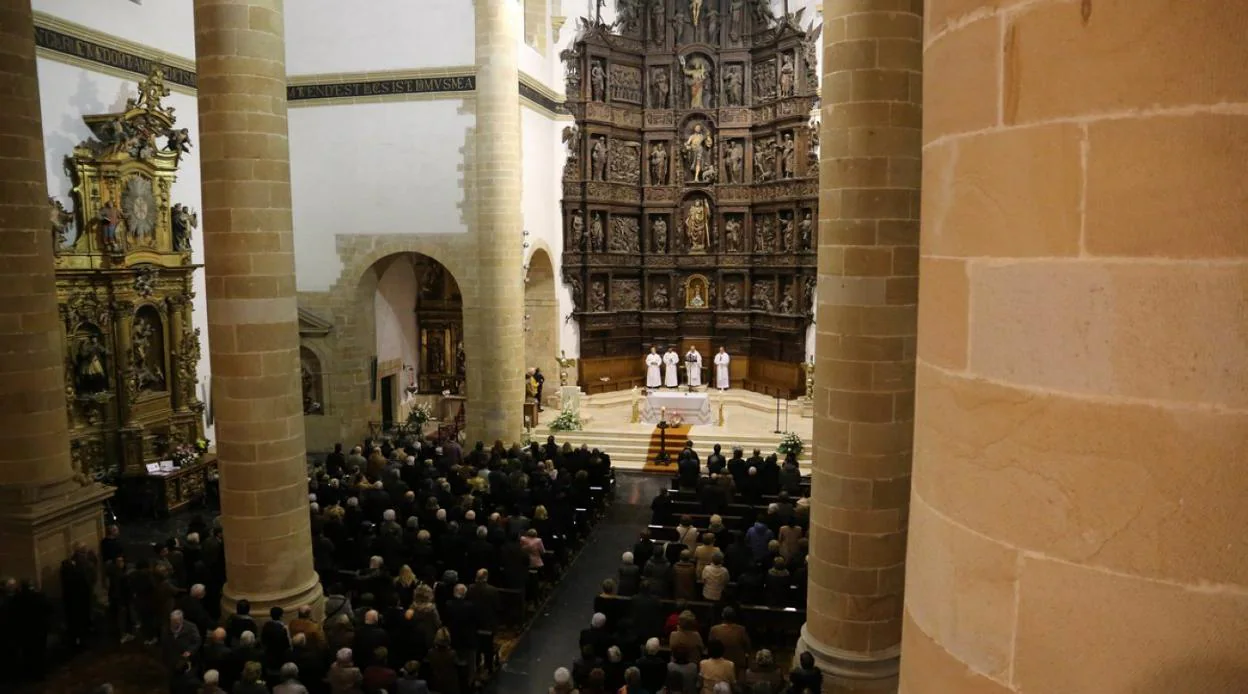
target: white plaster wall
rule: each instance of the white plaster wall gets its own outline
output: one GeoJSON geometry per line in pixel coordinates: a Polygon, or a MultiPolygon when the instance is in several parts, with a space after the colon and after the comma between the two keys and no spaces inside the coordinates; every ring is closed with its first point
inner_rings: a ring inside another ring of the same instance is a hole
{"type": "MultiPolygon", "coordinates": [[[[446,66],[467,66],[474,64],[474,9],[472,0],[357,0],[351,3],[340,0],[287,0],[284,7],[288,74],[302,74],[396,70],[446,66]]],[[[105,0],[75,0],[79,2],[101,2],[105,0]]],[[[162,3],[188,0],[155,0],[162,3]]]]}
{"type": "Polygon", "coordinates": [[[141,4],[126,0],[31,0],[33,10],[52,15],[64,20],[85,26],[100,32],[186,58],[194,58],[193,0],[147,0],[141,4]]]}
{"type": "MultiPolygon", "coordinates": [[[[63,166],[64,157],[72,153],[72,148],[91,135],[81,119],[83,115],[122,111],[126,99],[137,94],[138,78],[125,80],[50,60],[39,58],[37,62],[39,81],[49,195],[57,197],[69,207],[71,182],[63,166]]],[[[172,193],[172,200],[201,210],[201,198],[198,150],[198,116],[195,97],[174,92],[163,102],[175,108],[178,125],[190,129],[193,146],[191,152],[184,156],[172,193]]],[[[203,271],[194,273],[193,325],[200,329],[202,358],[198,370],[201,385],[207,387],[210,382],[210,368],[203,271]]],[[[192,235],[192,258],[195,263],[203,263],[202,228],[192,235]]],[[[213,427],[206,427],[208,438],[213,439],[213,427]]]]}
{"type": "MultiPolygon", "coordinates": [[[[406,258],[400,257],[392,260],[379,278],[374,300],[376,323],[376,350],[378,361],[382,362],[397,359],[405,366],[417,364],[417,334],[414,310],[417,287],[417,281],[411,262],[406,258]]],[[[400,377],[401,385],[407,386],[407,375],[400,377]]]]}
{"type": "Polygon", "coordinates": [[[289,110],[297,285],[300,291],[327,291],[343,269],[334,241],[337,234],[399,234],[466,233],[468,229],[461,217],[463,148],[475,116],[461,113],[462,99],[439,100],[293,108],[289,110]]]}

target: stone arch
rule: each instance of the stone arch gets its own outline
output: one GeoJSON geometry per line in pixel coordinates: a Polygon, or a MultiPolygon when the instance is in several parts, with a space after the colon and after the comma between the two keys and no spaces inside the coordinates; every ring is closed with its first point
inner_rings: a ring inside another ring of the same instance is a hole
{"type": "MultiPolygon", "coordinates": [[[[326,298],[333,316],[334,336],[332,342],[334,366],[329,371],[327,400],[332,403],[337,426],[338,438],[344,442],[353,442],[369,433],[369,421],[379,421],[381,413],[380,397],[375,401],[370,397],[371,361],[376,351],[376,330],[374,300],[379,277],[373,269],[382,261],[395,255],[412,254],[427,257],[444,267],[458,285],[462,296],[464,339],[467,361],[471,363],[476,345],[474,324],[468,317],[476,304],[473,260],[476,256],[476,245],[472,234],[404,234],[400,235],[343,235],[338,238],[338,253],[343,262],[343,269],[326,298]]],[[[468,368],[467,396],[470,403],[481,386],[468,368]]]]}
{"type": "Polygon", "coordinates": [[[544,403],[557,393],[557,379],[558,369],[556,359],[559,349],[559,324],[557,283],[552,256],[545,248],[533,248],[527,263],[524,296],[525,324],[525,367],[538,367],[549,380],[542,393],[544,403]]]}

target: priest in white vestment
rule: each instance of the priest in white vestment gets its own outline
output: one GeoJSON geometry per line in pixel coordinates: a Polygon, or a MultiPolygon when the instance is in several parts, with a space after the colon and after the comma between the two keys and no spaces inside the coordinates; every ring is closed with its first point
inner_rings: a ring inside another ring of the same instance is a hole
{"type": "Polygon", "coordinates": [[[651,389],[662,387],[662,380],[660,370],[663,360],[661,356],[657,353],[657,348],[652,347],[649,354],[645,357],[646,373],[646,387],[651,389]]]}
{"type": "Polygon", "coordinates": [[[680,357],[673,347],[669,347],[662,359],[665,366],[665,371],[664,386],[670,388],[674,388],[678,387],[678,366],[680,362],[680,357]]]}
{"type": "Polygon", "coordinates": [[[702,358],[695,345],[689,350],[685,356],[685,361],[687,380],[688,386],[692,389],[702,386],[701,379],[702,358]]]}
{"type": "Polygon", "coordinates": [[[730,358],[724,347],[721,346],[713,361],[716,368],[716,377],[715,382],[718,389],[725,390],[729,388],[729,368],[730,358]]]}

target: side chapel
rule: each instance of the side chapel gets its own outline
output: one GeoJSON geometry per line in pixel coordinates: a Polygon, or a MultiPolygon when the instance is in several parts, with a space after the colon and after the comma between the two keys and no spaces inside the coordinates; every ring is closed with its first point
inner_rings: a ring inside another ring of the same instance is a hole
{"type": "Polygon", "coordinates": [[[580,19],[578,40],[562,55],[567,71],[567,105],[577,123],[563,132],[568,154],[563,175],[563,281],[570,285],[579,326],[582,383],[591,392],[638,385],[638,362],[651,345],[685,350],[695,344],[707,355],[722,345],[733,355],[732,385],[793,398],[803,391],[806,335],[812,319],[817,271],[818,125],[810,116],[818,104],[816,61],[821,27],[802,28],[802,11],[775,17],[767,0],[617,0],[617,22],[603,23],[600,2],[595,17],[580,19]]]}
{"type": "Polygon", "coordinates": [[[124,112],[83,116],[93,136],[77,146],[64,162],[72,181],[73,212],[56,199],[49,200],[60,314],[64,332],[66,388],[72,459],[79,474],[120,486],[123,496],[159,511],[174,511],[204,493],[212,463],[202,460],[208,444],[203,440],[205,403],[200,398],[197,369],[201,354],[199,330],[192,326],[192,275],[200,267],[191,261],[191,236],[197,225],[197,213],[170,198],[181,159],[191,146],[188,129],[177,127],[174,109],[161,103],[169,93],[159,66],[138,85],[138,95],[127,100],[124,112]],[[158,470],[162,461],[173,462],[173,469],[158,470]]]}

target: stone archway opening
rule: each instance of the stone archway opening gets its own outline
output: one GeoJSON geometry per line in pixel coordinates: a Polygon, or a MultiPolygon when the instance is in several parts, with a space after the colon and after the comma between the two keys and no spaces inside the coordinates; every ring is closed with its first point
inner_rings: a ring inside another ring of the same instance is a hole
{"type": "Polygon", "coordinates": [[[361,309],[371,314],[373,345],[368,377],[369,430],[374,433],[392,431],[407,423],[410,413],[420,404],[428,405],[436,421],[423,430],[462,429],[466,387],[466,360],[464,346],[463,296],[458,281],[446,266],[434,258],[415,252],[403,252],[381,258],[366,270],[360,286],[361,309]]]}
{"type": "Polygon", "coordinates": [[[557,358],[559,350],[559,328],[556,278],[551,257],[545,249],[536,248],[528,261],[524,297],[525,325],[525,368],[538,368],[547,378],[542,391],[542,406],[552,406],[556,404],[559,391],[557,358]]]}

